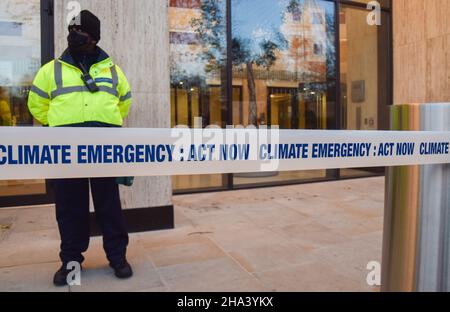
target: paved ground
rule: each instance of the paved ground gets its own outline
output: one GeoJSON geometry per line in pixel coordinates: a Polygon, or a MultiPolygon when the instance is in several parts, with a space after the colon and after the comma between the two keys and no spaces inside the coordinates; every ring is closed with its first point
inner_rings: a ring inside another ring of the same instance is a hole
{"type": "Polygon", "coordinates": [[[130,237],[129,259],[135,269],[135,277],[125,281],[116,280],[108,266],[102,250],[100,237],[92,239],[90,248],[86,255],[81,287],[54,288],[51,282],[52,275],[59,266],[58,259],[59,236],[54,218],[53,206],[27,209],[0,209],[0,291],[378,291],[366,285],[366,266],[369,261],[381,259],[384,182],[383,177],[335,182],[182,196],[174,197],[176,226],[174,230],[134,234],[130,237]]]}

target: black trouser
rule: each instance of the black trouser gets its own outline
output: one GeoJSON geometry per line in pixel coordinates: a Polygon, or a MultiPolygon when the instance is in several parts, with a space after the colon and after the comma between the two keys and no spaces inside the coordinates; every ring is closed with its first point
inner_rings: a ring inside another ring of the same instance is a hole
{"type": "Polygon", "coordinates": [[[77,261],[82,264],[84,258],[81,254],[86,251],[89,245],[90,232],[89,223],[89,183],[90,183],[95,212],[96,219],[103,235],[103,246],[110,264],[114,265],[119,263],[125,259],[127,246],[129,240],[121,208],[119,189],[115,178],[92,178],[90,179],[67,179],[54,181],[56,202],[56,216],[58,223],[61,240],[61,246],[60,257],[63,263],[67,263],[71,261],[77,261]]]}

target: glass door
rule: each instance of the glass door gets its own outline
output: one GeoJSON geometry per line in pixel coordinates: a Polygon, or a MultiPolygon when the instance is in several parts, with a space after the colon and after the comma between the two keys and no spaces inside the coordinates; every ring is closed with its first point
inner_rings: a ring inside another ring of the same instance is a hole
{"type": "Polygon", "coordinates": [[[299,114],[298,119],[300,129],[308,129],[325,130],[328,128],[327,124],[328,116],[327,87],[327,83],[311,83],[309,84],[300,84],[299,91],[299,114]]]}
{"type": "MultiPolygon", "coordinates": [[[[335,30],[335,6],[333,2],[320,0],[275,1],[269,0],[251,1],[231,0],[232,20],[233,84],[243,86],[243,125],[266,125],[283,129],[331,129],[335,122],[335,114],[329,113],[335,110],[335,96],[331,96],[335,90],[333,86],[336,71],[335,30]]],[[[328,178],[326,170],[234,174],[233,184],[235,188],[277,184],[285,184],[323,179],[328,178]]]]}
{"type": "Polygon", "coordinates": [[[269,88],[268,109],[267,107],[268,114],[269,126],[274,125],[279,126],[280,129],[292,129],[296,118],[295,109],[297,101],[297,90],[292,88],[269,88]]]}
{"type": "MultiPolygon", "coordinates": [[[[367,24],[367,12],[364,8],[342,5],[340,9],[340,45],[341,111],[342,129],[349,130],[387,130],[389,117],[388,110],[389,104],[389,81],[388,77],[389,59],[389,19],[388,13],[383,11],[380,26],[367,24]]],[[[359,177],[383,173],[385,168],[358,168],[356,169],[343,169],[339,172],[342,177],[359,177]]]]}
{"type": "MultiPolygon", "coordinates": [[[[27,106],[28,95],[35,75],[41,65],[41,3],[47,1],[33,0],[1,0],[0,5],[0,127],[21,126],[33,126],[34,122],[27,106]]],[[[25,205],[50,203],[52,200],[47,188],[46,180],[13,180],[11,181],[0,181],[0,207],[21,206],[25,205]]]]}
{"type": "MultiPolygon", "coordinates": [[[[172,122],[172,127],[179,125],[187,126],[191,128],[200,126],[205,127],[209,125],[221,126],[223,121],[226,120],[226,116],[224,116],[220,99],[221,97],[221,87],[212,85],[207,86],[195,85],[185,82],[181,82],[171,88],[172,122]]],[[[227,184],[227,175],[217,174],[212,175],[195,175],[173,176],[173,188],[175,192],[198,189],[220,188],[227,184]]]]}
{"type": "MultiPolygon", "coordinates": [[[[195,0],[170,0],[168,12],[169,23],[170,53],[171,99],[172,126],[181,125],[191,127],[198,127],[200,123],[204,127],[211,125],[223,127],[227,124],[227,62],[226,53],[227,49],[226,34],[226,0],[211,1],[195,0]],[[214,33],[209,33],[210,23],[215,24],[214,33]]],[[[228,187],[228,175],[216,174],[214,175],[198,175],[172,176],[174,193],[217,189],[222,189],[228,187]]]]}

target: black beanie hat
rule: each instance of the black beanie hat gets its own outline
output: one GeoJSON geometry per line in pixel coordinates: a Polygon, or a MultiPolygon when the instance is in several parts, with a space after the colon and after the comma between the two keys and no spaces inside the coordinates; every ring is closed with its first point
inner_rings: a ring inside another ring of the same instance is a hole
{"type": "Polygon", "coordinates": [[[74,23],[78,17],[80,18],[81,25],[78,25],[82,31],[83,31],[89,34],[98,42],[100,41],[101,35],[100,37],[101,29],[101,23],[100,21],[94,14],[87,10],[84,10],[80,12],[80,16],[79,16],[75,17],[72,21],[74,21],[69,26],[69,30],[70,32],[71,28],[76,26],[78,26],[74,23]]]}

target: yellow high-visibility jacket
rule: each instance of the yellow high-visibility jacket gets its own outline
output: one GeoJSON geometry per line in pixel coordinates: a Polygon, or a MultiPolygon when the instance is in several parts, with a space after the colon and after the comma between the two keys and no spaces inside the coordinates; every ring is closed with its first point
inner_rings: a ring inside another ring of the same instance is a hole
{"type": "Polygon", "coordinates": [[[99,61],[90,67],[89,73],[99,87],[99,91],[93,94],[89,91],[81,78],[82,72],[67,50],[59,59],[49,62],[40,69],[36,76],[29,94],[28,105],[30,112],[41,124],[53,127],[80,124],[88,122],[98,122],[120,127],[128,114],[132,102],[130,86],[123,72],[111,59],[104,51],[99,48],[100,52],[99,61]]]}
{"type": "Polygon", "coordinates": [[[5,100],[0,99],[0,126],[12,126],[12,116],[9,103],[5,100]]]}

